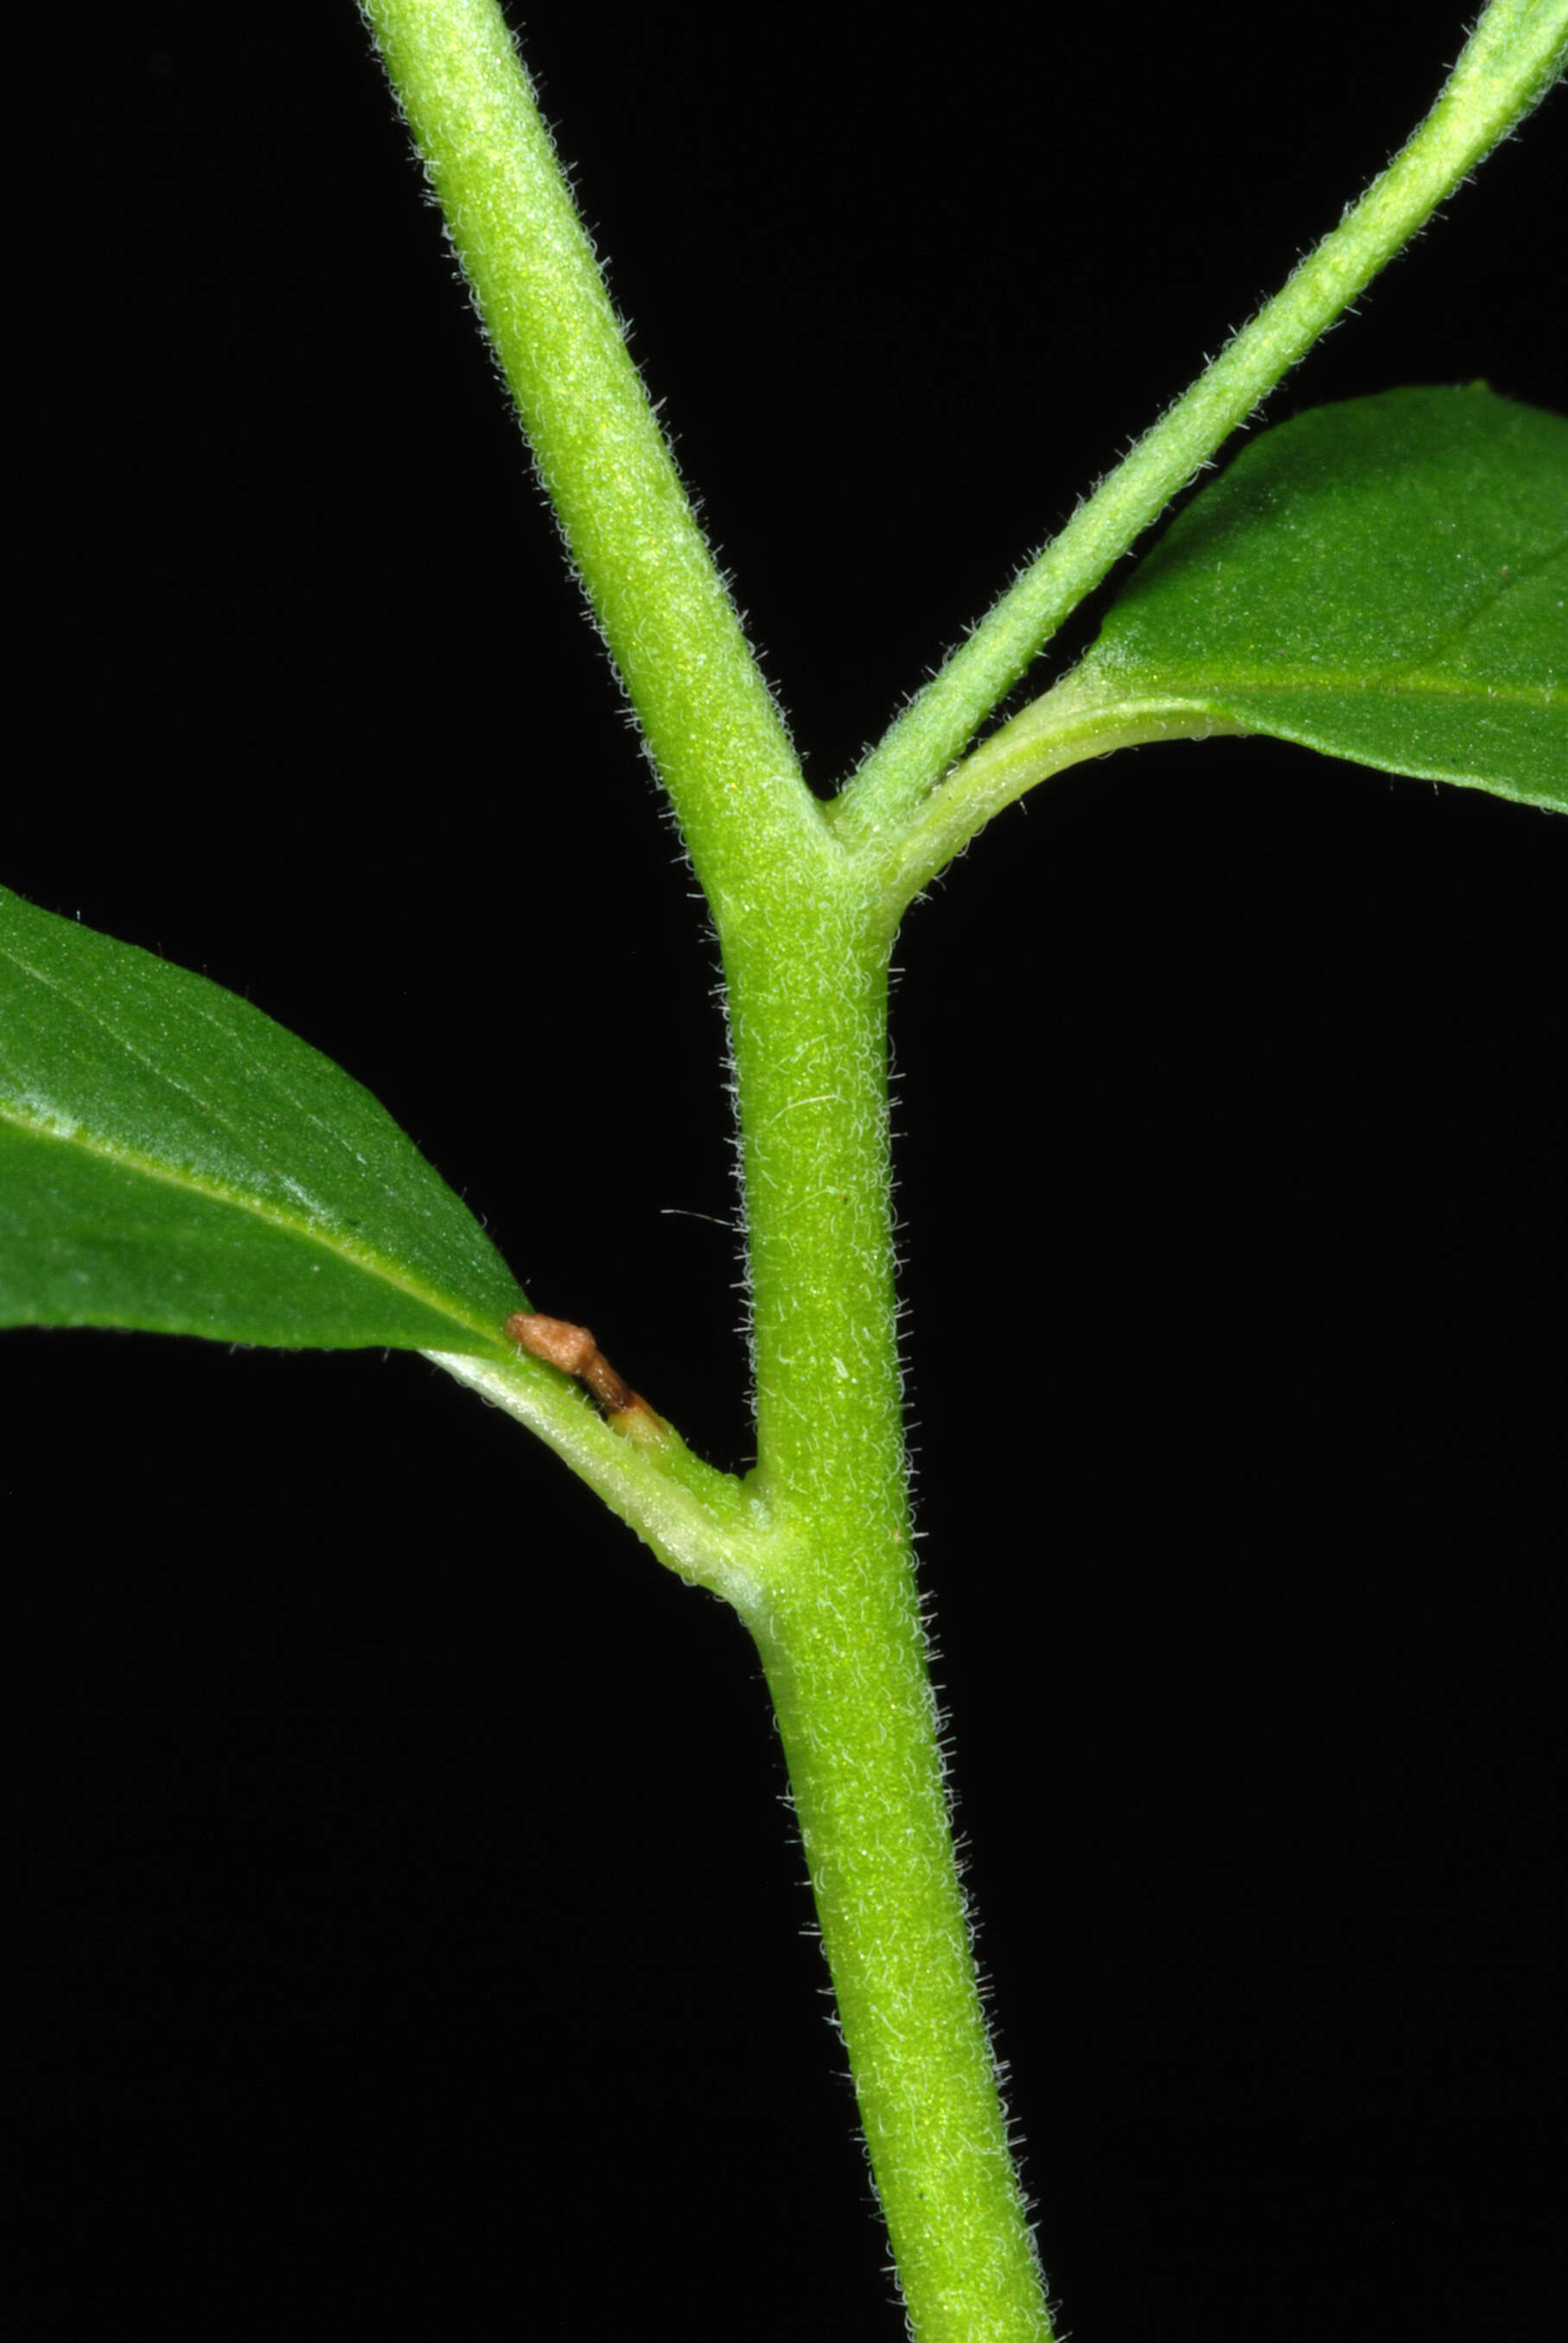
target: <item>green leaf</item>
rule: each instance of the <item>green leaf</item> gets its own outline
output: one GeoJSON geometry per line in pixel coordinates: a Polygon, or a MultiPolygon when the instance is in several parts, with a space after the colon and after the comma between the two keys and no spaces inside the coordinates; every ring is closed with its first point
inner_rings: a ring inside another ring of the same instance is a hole
{"type": "Polygon", "coordinates": [[[1178,518],[1131,580],[1079,673],[1093,693],[1183,699],[1225,720],[1392,772],[1483,787],[1507,798],[1568,811],[1568,420],[1474,387],[1409,388],[1311,411],[1263,436],[1178,518]]]}
{"type": "Polygon", "coordinates": [[[430,1348],[512,1357],[500,1329],[508,1314],[527,1304],[503,1262],[470,1213],[374,1099],[335,1064],[233,993],[150,954],[39,910],[0,888],[0,1324],[114,1325],[286,1346],[430,1348]]]}

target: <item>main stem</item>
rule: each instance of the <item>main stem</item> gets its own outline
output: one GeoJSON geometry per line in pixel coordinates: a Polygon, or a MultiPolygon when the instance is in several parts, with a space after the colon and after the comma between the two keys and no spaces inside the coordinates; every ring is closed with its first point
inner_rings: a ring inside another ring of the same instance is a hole
{"type": "Polygon", "coordinates": [[[889,1162],[886,923],[841,861],[829,855],[784,920],[754,913],[727,933],[721,919],[743,1145],[749,1239],[759,1453],[757,1482],[782,1560],[751,1620],[772,1695],[871,2162],[914,2333],[925,2343],[1044,2343],[1051,2329],[1010,2148],[958,1877],[911,1546],[902,1439],[889,1162]]]}
{"type": "Polygon", "coordinates": [[[1050,2330],[1007,2141],[957,1876],[911,1553],[903,1465],[888,1155],[886,890],[843,850],[807,789],[656,427],[496,0],[364,0],[563,528],[671,798],[718,928],[727,974],[749,1215],[759,1455],[745,1534],[716,1513],[707,1560],[667,1536],[660,1550],[729,1593],[754,1629],[773,1694],[873,2167],[919,2343],[1041,2343],[1050,2330]]]}
{"type": "MultiPolygon", "coordinates": [[[[726,1587],[754,1628],[773,1694],[874,2170],[919,2343],[1043,2343],[1050,2323],[1007,2142],[957,1875],[910,1546],[902,1453],[889,1173],[886,1053],[889,931],[900,891],[949,836],[916,828],[916,809],[1055,624],[1437,202],[1543,90],[1561,65],[1568,0],[1493,0],[1430,121],[1347,221],[1089,505],[898,725],[829,819],[810,797],[636,373],[497,0],[361,0],[420,148],[567,539],[670,797],[717,925],[726,966],[748,1196],[759,1454],[744,1526],[717,1509],[707,1558],[687,1543],[697,1485],[683,1481],[674,1513],[627,1482],[622,1507],[676,1564],[726,1587]]],[[[1011,749],[1000,747],[961,789],[1005,789],[1011,749]]],[[[624,1478],[595,1453],[599,1484],[624,1478]]]]}

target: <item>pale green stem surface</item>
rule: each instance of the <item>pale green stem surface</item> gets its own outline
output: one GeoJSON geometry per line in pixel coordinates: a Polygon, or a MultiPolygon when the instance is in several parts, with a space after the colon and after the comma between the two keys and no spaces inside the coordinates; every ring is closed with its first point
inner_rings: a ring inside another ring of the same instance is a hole
{"type": "MultiPolygon", "coordinates": [[[[844,2034],[909,2313],[920,2343],[1045,2343],[1050,2320],[1006,2134],[957,1875],[912,1561],[904,1467],[890,1215],[886,1071],[888,940],[878,891],[836,844],[804,784],[676,478],[493,0],[370,0],[366,10],[437,192],[568,538],[670,795],[714,915],[724,958],[747,1198],[759,1453],[740,1523],[716,1514],[707,1554],[684,1488],[658,1502],[657,1457],[618,1458],[588,1430],[563,1443],[558,1422],[539,1428],[667,1561],[729,1594],[756,1634],[777,1708],[844,2034]]],[[[447,1369],[528,1418],[520,1380],[447,1358],[447,1369]]]]}
{"type": "Polygon", "coordinates": [[[957,1876],[913,1559],[904,1463],[890,1219],[887,1071],[888,937],[874,902],[841,876],[813,905],[798,903],[792,926],[725,940],[749,1210],[760,1493],[780,1535],[766,1614],[752,1620],[772,1694],[868,2145],[913,2331],[922,2343],[1040,2343],[1050,2332],[1039,2272],[1009,2147],[957,1876]]]}
{"type": "MultiPolygon", "coordinates": [[[[682,487],[497,0],[361,0],[493,347],[515,399],[544,486],[711,900],[717,902],[749,860],[768,850],[789,851],[823,822],[682,487]]],[[[498,699],[514,693],[514,674],[494,679],[498,699]]]]}
{"type": "Polygon", "coordinates": [[[859,860],[878,876],[890,934],[914,897],[958,855],[998,812],[1039,783],[1086,760],[1155,741],[1245,735],[1249,728],[1218,718],[1197,703],[1171,695],[1128,698],[1099,678],[1075,669],[980,745],[884,840],[869,839],[859,850],[859,860]]]}
{"type": "Polygon", "coordinates": [[[1483,158],[1543,96],[1562,70],[1568,45],[1568,0],[1492,0],[1431,113],[1387,168],[1260,312],[1095,491],[898,719],[832,809],[836,835],[848,846],[888,836],[941,778],[1051,636],[1202,465],[1483,158]]]}
{"type": "Polygon", "coordinates": [[[1547,84],[1568,23],[1568,0],[1494,0],[1432,118],[1361,205],[1079,516],[914,706],[829,818],[809,795],[649,407],[495,0],[362,0],[527,428],[543,479],[673,804],[713,913],[725,964],[747,1206],[759,1463],[742,1489],[672,1447],[631,1453],[607,1427],[539,1402],[525,1378],[464,1358],[439,1363],[538,1429],[670,1565],[729,1595],[756,1635],[775,1704],[874,2172],[918,2343],[1048,2343],[1050,2324],[1006,2134],[957,1875],[910,1544],[897,1348],[887,1098],[887,967],[899,910],[998,806],[1050,770],[1127,741],[1222,729],[1177,700],[1109,707],[1055,694],[977,753],[938,797],[922,801],[1056,625],[1235,425],[1547,84]]]}
{"type": "Polygon", "coordinates": [[[423,1354],[456,1379],[528,1427],[676,1572],[724,1595],[749,1616],[761,1605],[765,1570],[764,1524],[741,1483],[702,1463],[672,1432],[657,1448],[635,1443],[604,1420],[577,1383],[528,1358],[510,1368],[473,1354],[431,1351],[423,1354]]]}

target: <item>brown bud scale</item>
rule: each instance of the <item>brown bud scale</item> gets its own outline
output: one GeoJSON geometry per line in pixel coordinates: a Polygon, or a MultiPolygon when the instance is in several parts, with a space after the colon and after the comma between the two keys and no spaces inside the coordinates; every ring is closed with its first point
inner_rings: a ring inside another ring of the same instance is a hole
{"type": "Polygon", "coordinates": [[[627,1383],[600,1352],[589,1329],[539,1313],[518,1312],[506,1321],[504,1333],[528,1353],[582,1381],[611,1422],[628,1430],[636,1423],[644,1437],[655,1430],[661,1437],[667,1429],[654,1410],[627,1383]]]}
{"type": "Polygon", "coordinates": [[[572,1376],[583,1376],[598,1353],[593,1334],[585,1327],[538,1313],[517,1312],[507,1321],[504,1332],[525,1351],[572,1376]]]}

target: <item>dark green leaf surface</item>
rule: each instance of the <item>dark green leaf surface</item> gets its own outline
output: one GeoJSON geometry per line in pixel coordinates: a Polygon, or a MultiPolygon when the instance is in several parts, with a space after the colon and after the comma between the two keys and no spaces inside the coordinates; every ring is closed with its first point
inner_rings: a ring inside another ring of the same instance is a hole
{"type": "Polygon", "coordinates": [[[117,1325],[284,1346],[433,1348],[511,1356],[499,1329],[524,1298],[483,1230],[377,1102],[335,1064],[236,995],[198,976],[0,891],[0,1324],[117,1325]]]}
{"type": "Polygon", "coordinates": [[[1392,772],[1474,785],[1533,804],[1568,810],[1568,420],[1472,388],[1410,388],[1311,411],[1265,434],[1176,519],[1115,605],[1084,667],[1119,694],[1180,696],[1251,729],[1392,772]]]}

